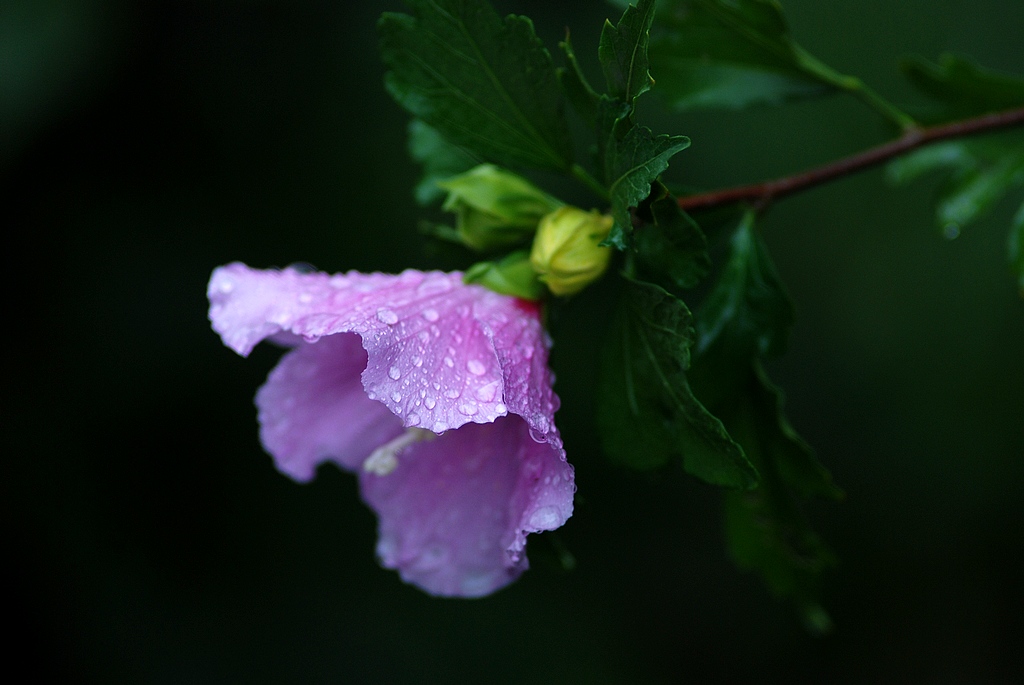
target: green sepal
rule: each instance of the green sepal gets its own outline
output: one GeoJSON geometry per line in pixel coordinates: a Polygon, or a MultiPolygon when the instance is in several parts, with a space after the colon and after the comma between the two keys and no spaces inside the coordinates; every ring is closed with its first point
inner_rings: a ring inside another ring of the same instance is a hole
{"type": "Polygon", "coordinates": [[[723,426],[693,395],[686,377],[694,335],[691,313],[682,301],[657,285],[625,277],[619,311],[604,352],[602,368],[602,386],[598,404],[598,420],[606,453],[613,461],[638,469],[658,468],[680,459],[687,472],[712,484],[740,488],[753,488],[758,482],[758,473],[723,426]]]}
{"type": "Polygon", "coordinates": [[[939,102],[941,107],[929,118],[934,122],[955,120],[1024,106],[1024,79],[983,68],[968,58],[948,53],[940,56],[937,64],[920,57],[906,58],[900,66],[907,79],[922,92],[939,102]]]}
{"type": "Polygon", "coordinates": [[[564,114],[562,96],[551,57],[534,32],[532,22],[526,17],[511,15],[502,20],[485,0],[407,0],[415,15],[384,13],[378,24],[382,57],[389,70],[384,80],[388,90],[400,105],[439,131],[449,141],[483,158],[507,166],[522,165],[555,170],[568,170],[572,164],[572,144],[564,114]]]}
{"type": "Polygon", "coordinates": [[[631,106],[637,97],[651,88],[654,82],[649,72],[648,47],[655,6],[654,0],[639,0],[636,6],[628,5],[618,23],[614,25],[606,20],[599,42],[598,55],[607,84],[609,96],[623,101],[631,106]]]}
{"type": "Polygon", "coordinates": [[[444,196],[444,191],[436,184],[440,181],[463,172],[477,164],[478,160],[464,150],[450,143],[435,129],[418,119],[412,119],[408,129],[408,145],[410,156],[423,166],[423,176],[414,189],[414,196],[418,204],[427,205],[439,200],[444,196]]]}
{"type": "Polygon", "coordinates": [[[490,164],[481,164],[465,172],[438,182],[438,186],[448,194],[442,208],[456,214],[456,229],[462,242],[473,250],[489,251],[507,248],[526,241],[532,237],[541,219],[562,206],[561,202],[542,191],[520,176],[490,164]]]}
{"type": "Polygon", "coordinates": [[[794,99],[826,94],[846,85],[846,79],[811,56],[792,39],[780,6],[775,0],[663,0],[659,5],[651,33],[649,56],[650,68],[656,79],[658,95],[678,111],[710,107],[736,109],[759,103],[777,104],[794,99]]]}
{"type": "Polygon", "coordinates": [[[531,266],[528,251],[522,250],[511,253],[497,261],[480,262],[467,269],[463,276],[463,282],[468,284],[473,283],[481,285],[495,292],[528,300],[541,300],[547,290],[531,266]]]}
{"type": "Polygon", "coordinates": [[[637,271],[644,279],[656,282],[670,290],[686,290],[694,287],[708,274],[711,265],[706,237],[698,225],[678,205],[677,201],[663,184],[654,182],[651,197],[636,211],[642,222],[640,227],[634,234],[637,271]]]}

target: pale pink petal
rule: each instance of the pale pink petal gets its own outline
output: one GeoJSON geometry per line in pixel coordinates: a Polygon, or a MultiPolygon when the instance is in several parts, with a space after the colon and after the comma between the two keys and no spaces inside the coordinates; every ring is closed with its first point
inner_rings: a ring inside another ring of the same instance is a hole
{"type": "Polygon", "coordinates": [[[227,345],[244,356],[266,337],[295,347],[272,372],[257,396],[263,443],[282,471],[301,481],[311,479],[318,464],[327,459],[359,474],[364,499],[378,513],[380,524],[379,554],[384,565],[398,569],[404,579],[434,594],[465,597],[487,594],[514,580],[528,564],[523,553],[527,534],[560,527],[572,513],[573,479],[553,417],[558,405],[547,363],[549,341],[541,326],[538,306],[461,282],[461,275],[407,271],[399,275],[301,273],[295,270],[261,271],[235,263],[215,270],[209,286],[211,323],[227,345]],[[403,427],[422,427],[441,435],[431,440],[413,442],[397,453],[397,466],[380,474],[363,471],[363,462],[379,448],[431,435],[403,432],[403,427]]]}
{"type": "Polygon", "coordinates": [[[301,273],[295,270],[262,271],[237,263],[216,269],[209,285],[210,319],[227,346],[246,356],[261,339],[284,332],[312,341],[330,335],[349,332],[359,334],[369,359],[361,380],[368,396],[385,404],[409,426],[419,426],[439,433],[470,422],[487,423],[512,411],[524,417],[541,438],[550,433],[557,404],[546,363],[548,343],[535,305],[464,283],[458,273],[407,271],[399,275],[301,273]]]}
{"type": "Polygon", "coordinates": [[[527,533],[556,529],[572,515],[573,472],[560,449],[531,439],[528,425],[518,417],[506,417],[486,426],[470,424],[432,440],[415,444],[399,454],[399,466],[389,475],[361,474],[361,489],[364,499],[379,515],[378,555],[384,566],[397,569],[404,580],[437,595],[471,597],[486,595],[515,580],[528,565],[523,550],[527,533]]]}
{"type": "Polygon", "coordinates": [[[368,399],[358,378],[366,363],[366,354],[355,335],[341,334],[323,339],[314,344],[303,344],[283,357],[256,395],[262,443],[281,471],[299,481],[310,481],[321,461],[330,460],[350,470],[357,470],[373,450],[403,433],[401,423],[384,405],[368,399]]]}

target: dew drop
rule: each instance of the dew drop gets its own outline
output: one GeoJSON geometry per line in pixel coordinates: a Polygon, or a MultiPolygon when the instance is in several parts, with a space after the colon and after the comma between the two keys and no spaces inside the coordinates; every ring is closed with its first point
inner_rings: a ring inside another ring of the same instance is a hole
{"type": "Polygon", "coordinates": [[[486,384],[477,389],[475,394],[478,399],[484,402],[489,402],[493,400],[500,385],[500,381],[493,381],[486,384]]]}
{"type": "Polygon", "coordinates": [[[557,526],[559,519],[559,515],[557,509],[551,506],[546,506],[538,509],[532,514],[529,520],[530,527],[540,530],[550,530],[557,526]]]}
{"type": "Polygon", "coordinates": [[[484,364],[478,360],[470,360],[467,364],[467,368],[472,374],[477,375],[482,375],[486,372],[486,368],[484,364]]]}
{"type": "Polygon", "coordinates": [[[402,398],[402,395],[398,392],[394,392],[391,394],[391,398],[395,403],[401,402],[402,398]]]}
{"type": "Polygon", "coordinates": [[[381,308],[377,310],[377,318],[383,323],[389,325],[393,325],[397,323],[399,319],[398,315],[394,312],[386,308],[381,308]]]}
{"type": "Polygon", "coordinates": [[[426,331],[420,331],[418,335],[419,340],[424,344],[429,343],[430,339],[430,334],[426,331]]]}
{"type": "Polygon", "coordinates": [[[429,322],[436,322],[439,318],[439,313],[435,309],[429,308],[422,312],[423,318],[429,322]]]}
{"type": "Polygon", "coordinates": [[[447,398],[452,399],[458,398],[462,394],[459,390],[453,388],[446,390],[444,394],[447,398]]]}
{"type": "Polygon", "coordinates": [[[495,412],[499,414],[505,414],[508,410],[506,405],[502,403],[495,404],[495,412]]]}
{"type": "Polygon", "coordinates": [[[466,416],[473,416],[478,413],[478,408],[474,405],[466,403],[459,406],[458,409],[459,412],[466,416]]]}
{"type": "Polygon", "coordinates": [[[396,366],[391,366],[388,372],[389,377],[393,379],[393,380],[397,380],[401,377],[401,373],[400,369],[396,366]]]}
{"type": "Polygon", "coordinates": [[[406,426],[416,426],[420,424],[421,420],[418,414],[414,413],[408,415],[406,422],[406,426]]]}
{"type": "Polygon", "coordinates": [[[436,406],[436,402],[433,397],[426,397],[424,400],[424,405],[428,410],[432,410],[436,406]]]}
{"type": "Polygon", "coordinates": [[[423,359],[421,357],[417,356],[413,356],[412,359],[413,366],[417,368],[421,367],[423,363],[423,359]]]}
{"type": "Polygon", "coordinates": [[[454,360],[449,356],[445,356],[444,361],[445,365],[449,368],[453,368],[454,366],[454,360]]]}

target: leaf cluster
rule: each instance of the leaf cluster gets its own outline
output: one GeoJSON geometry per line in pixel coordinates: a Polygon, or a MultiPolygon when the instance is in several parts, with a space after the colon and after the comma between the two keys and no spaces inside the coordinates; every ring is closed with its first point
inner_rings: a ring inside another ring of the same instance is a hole
{"type": "MultiPolygon", "coordinates": [[[[562,65],[558,67],[525,16],[500,17],[485,0],[406,0],[412,14],[385,13],[378,25],[389,93],[412,114],[410,153],[424,168],[415,198],[425,204],[439,200],[438,182],[484,162],[515,170],[559,173],[584,183],[615,220],[604,245],[621,252],[620,298],[602,358],[598,421],[606,453],[617,464],[646,471],[680,465],[686,472],[724,489],[724,520],[729,550],[739,566],[757,571],[775,593],[795,600],[813,630],[826,630],[829,620],[817,601],[820,575],[835,560],[800,511],[809,497],[841,498],[841,492],[784,415],[782,391],[770,380],[764,363],[784,351],[794,311],[757,227],[758,212],[750,209],[719,216],[686,214],[661,179],[675,155],[689,146],[686,136],[657,134],[637,121],[637,99],[652,89],[677,113],[704,108],[734,109],[847,92],[905,131],[920,130],[918,121],[879,96],[858,79],[838,73],[807,52],[793,38],[777,0],[612,0],[624,10],[617,22],[605,21],[596,54],[605,84],[599,90],[587,80],[569,35],[559,46],[562,65]],[[703,228],[728,242],[725,259],[715,268],[703,228]],[[588,139],[573,140],[571,116],[582,122],[588,139]]],[[[946,174],[936,211],[940,226],[958,228],[976,219],[1002,197],[1024,186],[1024,137],[1009,135],[925,147],[889,166],[890,178],[901,183],[933,170],[946,174]]],[[[907,78],[935,101],[922,120],[944,122],[1024,105],[1024,80],[983,70],[964,59],[946,56],[937,64],[912,59],[903,65],[907,78]]],[[[500,292],[526,297],[541,297],[525,251],[471,268],[470,278],[500,292]]],[[[1016,215],[1008,247],[1024,293],[1024,204],[1016,215]]]]}
{"type": "MultiPolygon", "coordinates": [[[[893,183],[902,184],[933,172],[944,177],[936,198],[936,223],[946,237],[956,237],[964,227],[978,220],[1006,196],[1015,196],[1022,201],[1012,221],[1007,243],[1008,261],[1018,280],[1018,285],[1024,297],[1024,192],[1024,132],[1012,131],[972,139],[952,140],[920,149],[889,164],[888,177],[893,183]]],[[[1024,107],[1024,79],[983,69],[966,58],[946,54],[936,64],[920,58],[906,60],[902,66],[907,78],[920,90],[931,98],[933,105],[928,111],[928,118],[937,124],[1024,107]]]]}

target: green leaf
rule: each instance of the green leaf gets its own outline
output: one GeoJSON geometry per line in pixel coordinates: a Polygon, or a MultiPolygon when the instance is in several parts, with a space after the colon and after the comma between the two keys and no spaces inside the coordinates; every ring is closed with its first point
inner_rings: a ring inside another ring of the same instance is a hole
{"type": "Polygon", "coordinates": [[[727,422],[763,477],[757,489],[738,497],[726,495],[726,533],[731,553],[741,567],[761,572],[769,586],[779,595],[810,601],[817,588],[817,575],[834,562],[834,558],[811,529],[800,509],[795,495],[821,495],[838,500],[843,494],[832,482],[831,477],[815,459],[809,447],[792,432],[787,423],[775,420],[781,413],[781,394],[768,379],[760,365],[755,365],[747,378],[748,382],[728,416],[727,422]]]}
{"type": "Polygon", "coordinates": [[[746,212],[732,237],[730,257],[715,287],[704,301],[699,311],[697,327],[697,350],[702,353],[718,341],[728,341],[731,355],[743,359],[750,359],[777,356],[784,351],[788,335],[794,320],[793,308],[763,241],[757,233],[754,212],[746,212]]]}
{"type": "Polygon", "coordinates": [[[697,344],[690,377],[695,394],[723,423],[763,478],[756,490],[740,495],[729,493],[726,498],[726,534],[732,556],[741,567],[757,571],[777,594],[796,600],[809,620],[828,620],[816,601],[819,574],[834,561],[831,554],[813,532],[800,511],[799,498],[816,495],[839,499],[843,495],[806,444],[796,433],[784,415],[781,391],[769,381],[760,360],[782,352],[793,321],[792,307],[765,246],[757,234],[752,211],[746,213],[732,237],[730,257],[713,289],[697,313],[697,344]]]}
{"type": "Polygon", "coordinates": [[[414,189],[415,200],[422,205],[427,205],[443,198],[446,193],[438,186],[439,182],[463,172],[475,166],[478,162],[472,155],[445,140],[437,130],[414,118],[409,125],[409,152],[411,157],[423,166],[423,177],[414,189]]]}
{"type": "Polygon", "coordinates": [[[691,141],[685,136],[654,135],[648,127],[632,126],[620,140],[614,134],[610,136],[604,160],[605,166],[605,176],[608,182],[611,210],[615,223],[606,243],[625,250],[633,229],[630,208],[637,206],[651,194],[651,185],[668,166],[669,159],[678,152],[688,147],[691,141]]]}
{"type": "Polygon", "coordinates": [[[579,66],[570,38],[567,31],[566,39],[558,44],[565,55],[569,66],[557,70],[558,79],[569,102],[586,123],[592,126],[596,123],[599,96],[589,83],[579,66]]]}
{"type": "Polygon", "coordinates": [[[758,365],[748,376],[748,384],[725,420],[763,476],[757,489],[745,493],[725,492],[725,533],[731,555],[739,567],[759,573],[776,596],[793,599],[808,618],[826,616],[818,604],[820,574],[835,563],[835,557],[812,529],[801,511],[794,491],[837,497],[841,495],[805,444],[794,435],[781,432],[776,417],[781,413],[779,394],[758,365]]]}
{"type": "Polygon", "coordinates": [[[600,39],[598,54],[607,83],[609,95],[632,106],[633,101],[653,85],[649,70],[647,50],[650,38],[650,29],[654,14],[654,0],[639,0],[637,6],[629,5],[616,26],[606,20],[600,39]]]}
{"type": "Polygon", "coordinates": [[[909,58],[901,63],[901,68],[908,80],[920,90],[941,103],[941,107],[931,119],[938,121],[949,121],[1024,106],[1024,79],[982,68],[968,58],[951,54],[943,54],[936,65],[920,57],[909,58]]]}
{"type": "Polygon", "coordinates": [[[700,228],[686,213],[679,209],[677,201],[661,183],[655,183],[655,190],[648,203],[638,212],[644,220],[642,227],[634,234],[639,273],[669,289],[685,290],[693,287],[706,276],[710,268],[707,240],[700,228]]]}
{"type": "Polygon", "coordinates": [[[511,15],[502,20],[485,0],[406,0],[416,15],[385,13],[378,24],[383,60],[390,70],[385,79],[386,88],[403,107],[438,130],[447,140],[487,159],[506,166],[523,165],[564,171],[572,165],[572,145],[563,111],[563,101],[550,55],[535,34],[531,21],[525,17],[511,15]]]}
{"type": "Polygon", "coordinates": [[[683,302],[657,285],[626,278],[618,320],[606,349],[603,366],[603,385],[598,407],[598,418],[606,451],[613,460],[637,468],[652,468],[667,465],[671,460],[681,458],[686,471],[712,484],[743,488],[754,487],[759,477],[740,448],[730,437],[718,419],[707,411],[691,392],[687,378],[693,334],[691,314],[683,302]]]}
{"type": "Polygon", "coordinates": [[[704,108],[741,108],[757,103],[777,104],[793,99],[825,94],[844,84],[847,79],[813,58],[793,41],[779,5],[775,0],[667,0],[660,3],[652,31],[649,51],[650,67],[658,85],[656,92],[677,110],[704,108]]]}
{"type": "Polygon", "coordinates": [[[936,206],[936,222],[945,235],[952,237],[959,234],[961,228],[982,216],[1010,191],[1024,185],[1024,134],[1016,132],[981,139],[953,141],[936,144],[911,153],[890,163],[887,170],[888,177],[893,183],[902,184],[930,172],[944,172],[946,177],[939,191],[936,206]]]}

